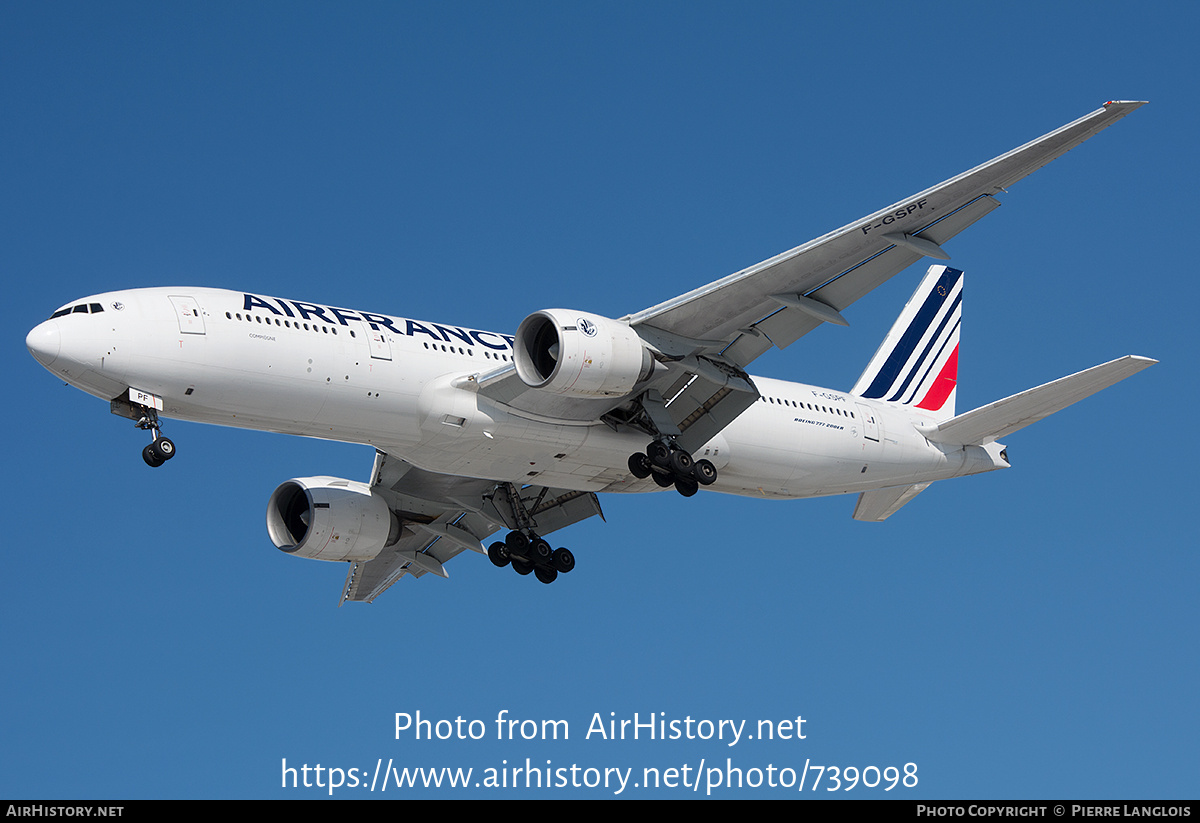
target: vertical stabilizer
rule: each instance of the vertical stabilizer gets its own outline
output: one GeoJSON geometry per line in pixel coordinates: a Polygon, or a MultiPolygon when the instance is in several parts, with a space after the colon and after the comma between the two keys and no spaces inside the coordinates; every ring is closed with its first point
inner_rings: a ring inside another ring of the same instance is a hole
{"type": "Polygon", "coordinates": [[[957,376],[963,271],[941,265],[933,265],[929,269],[881,345],[851,391],[853,395],[905,405],[935,413],[940,420],[954,417],[957,376]]]}

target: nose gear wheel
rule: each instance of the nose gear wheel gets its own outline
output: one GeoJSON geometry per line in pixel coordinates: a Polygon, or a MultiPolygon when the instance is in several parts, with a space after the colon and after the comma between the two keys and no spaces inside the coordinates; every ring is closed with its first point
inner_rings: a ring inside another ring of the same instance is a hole
{"type": "Polygon", "coordinates": [[[175,455],[176,451],[175,443],[161,434],[159,421],[156,410],[152,408],[145,408],[143,415],[135,424],[137,428],[150,430],[152,437],[152,442],[143,449],[142,454],[143,459],[150,467],[157,468],[175,455]]]}

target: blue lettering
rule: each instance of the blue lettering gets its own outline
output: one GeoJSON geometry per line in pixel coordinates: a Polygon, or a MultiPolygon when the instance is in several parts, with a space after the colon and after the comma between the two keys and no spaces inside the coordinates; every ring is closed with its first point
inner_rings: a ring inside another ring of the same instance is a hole
{"type": "Polygon", "coordinates": [[[503,340],[502,336],[491,332],[475,331],[470,331],[471,336],[481,345],[494,350],[505,350],[509,347],[502,343],[500,344],[489,343],[483,339],[483,335],[488,335],[492,337],[499,337],[503,340]]]}
{"type": "Polygon", "coordinates": [[[243,310],[249,312],[257,308],[265,309],[271,312],[275,315],[280,315],[279,311],[262,299],[250,294],[244,293],[244,303],[243,310]]]}
{"type": "Polygon", "coordinates": [[[440,325],[434,324],[434,328],[441,332],[443,338],[446,342],[450,342],[451,335],[461,340],[468,345],[472,345],[472,339],[466,331],[460,328],[450,328],[440,325]]]}
{"type": "Polygon", "coordinates": [[[301,318],[305,320],[311,320],[311,316],[315,316],[327,323],[333,322],[326,316],[322,307],[311,304],[303,303],[296,301],[291,302],[301,314],[301,318]]]}
{"type": "Polygon", "coordinates": [[[428,335],[439,343],[443,341],[438,335],[420,323],[412,320],[407,320],[407,336],[413,336],[414,332],[419,332],[428,335]]]}
{"type": "Polygon", "coordinates": [[[341,325],[346,326],[348,325],[348,320],[360,320],[361,318],[349,310],[340,309],[335,307],[329,307],[329,309],[337,318],[341,325]]]}
{"type": "Polygon", "coordinates": [[[403,333],[392,324],[392,319],[388,317],[380,315],[364,312],[360,312],[362,319],[368,323],[373,330],[378,330],[380,325],[384,326],[399,335],[403,333]]]}

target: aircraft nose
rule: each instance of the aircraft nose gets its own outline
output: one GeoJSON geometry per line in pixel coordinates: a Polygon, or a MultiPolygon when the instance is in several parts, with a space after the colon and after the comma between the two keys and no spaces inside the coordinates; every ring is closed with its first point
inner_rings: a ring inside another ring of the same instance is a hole
{"type": "Polygon", "coordinates": [[[47,320],[30,331],[26,339],[26,345],[33,357],[45,367],[49,368],[58,358],[61,346],[61,338],[59,326],[57,320],[47,320]]]}

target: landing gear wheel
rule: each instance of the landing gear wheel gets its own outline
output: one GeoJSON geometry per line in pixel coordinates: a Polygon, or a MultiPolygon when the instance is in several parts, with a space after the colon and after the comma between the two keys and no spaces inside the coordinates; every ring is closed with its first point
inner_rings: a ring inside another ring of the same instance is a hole
{"type": "Polygon", "coordinates": [[[487,553],[489,558],[494,565],[501,568],[509,564],[511,557],[508,548],[504,542],[494,542],[488,549],[487,553]]]}
{"type": "Polygon", "coordinates": [[[135,427],[144,430],[150,430],[152,437],[152,443],[144,448],[142,453],[144,461],[151,467],[158,467],[174,456],[176,450],[173,442],[161,435],[159,422],[156,410],[152,408],[139,406],[142,410],[142,416],[135,422],[135,427]]]}
{"type": "Polygon", "coordinates": [[[163,462],[170,459],[175,455],[176,451],[173,441],[165,437],[159,437],[152,443],[150,447],[163,462]]]}
{"type": "Polygon", "coordinates": [[[672,476],[655,472],[652,475],[654,481],[659,487],[666,488],[671,486],[674,481],[672,476]]]}
{"type": "Polygon", "coordinates": [[[677,491],[686,498],[694,495],[698,492],[698,482],[690,478],[681,478],[675,479],[675,486],[677,491]]]}
{"type": "Polygon", "coordinates": [[[668,465],[671,453],[669,448],[662,442],[655,441],[648,446],[647,451],[647,455],[652,462],[665,467],[668,465]]]}
{"type": "Polygon", "coordinates": [[[511,531],[506,537],[504,541],[512,556],[524,557],[530,544],[529,538],[521,532],[517,531],[511,531]]]}
{"type": "Polygon", "coordinates": [[[714,465],[706,459],[702,459],[695,462],[693,472],[693,476],[698,483],[702,485],[711,485],[717,478],[717,471],[714,465]]]}
{"type": "Polygon", "coordinates": [[[528,555],[528,559],[540,567],[550,563],[552,555],[552,549],[549,542],[539,537],[532,541],[528,555]]]}
{"type": "Polygon", "coordinates": [[[628,466],[631,473],[638,479],[644,479],[650,476],[652,472],[650,459],[647,455],[639,452],[630,456],[628,462],[628,466]]]}
{"type": "Polygon", "coordinates": [[[553,552],[552,562],[553,568],[562,573],[567,573],[573,570],[575,566],[575,560],[572,552],[565,548],[559,548],[553,552]]]}
{"type": "Polygon", "coordinates": [[[511,563],[513,570],[520,575],[529,575],[535,568],[533,564],[522,560],[513,556],[511,563]]]}
{"type": "Polygon", "coordinates": [[[541,566],[537,566],[534,570],[535,575],[539,581],[545,584],[549,584],[554,582],[557,579],[558,573],[555,569],[541,566]]]}
{"type": "Polygon", "coordinates": [[[669,461],[669,466],[676,475],[683,477],[690,477],[694,463],[693,459],[689,453],[681,449],[675,449],[670,452],[669,461]]]}

